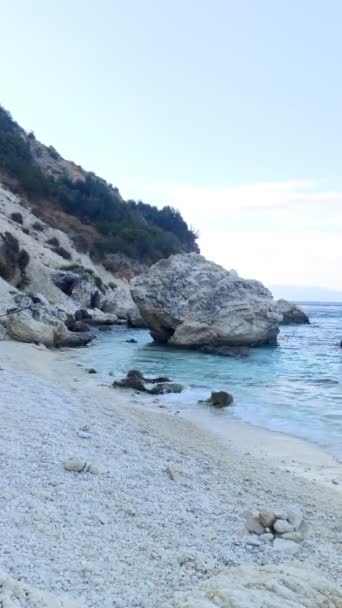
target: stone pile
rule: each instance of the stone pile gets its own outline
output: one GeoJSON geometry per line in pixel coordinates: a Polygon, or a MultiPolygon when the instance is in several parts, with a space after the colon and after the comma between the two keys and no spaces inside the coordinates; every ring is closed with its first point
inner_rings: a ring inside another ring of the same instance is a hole
{"type": "Polygon", "coordinates": [[[295,554],[298,550],[298,544],[304,540],[305,525],[303,512],[298,506],[293,506],[282,512],[278,511],[262,510],[253,512],[249,511],[244,513],[245,521],[245,526],[251,535],[251,537],[247,544],[258,546],[264,543],[268,543],[272,544],[274,550],[290,554],[295,554]]]}

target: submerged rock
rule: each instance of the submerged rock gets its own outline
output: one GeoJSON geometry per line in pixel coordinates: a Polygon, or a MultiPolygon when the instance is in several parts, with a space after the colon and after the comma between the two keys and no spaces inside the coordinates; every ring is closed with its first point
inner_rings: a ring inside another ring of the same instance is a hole
{"type": "Polygon", "coordinates": [[[250,353],[250,349],[247,347],[242,347],[226,346],[228,345],[222,346],[212,346],[208,345],[206,346],[202,346],[199,350],[204,353],[216,355],[226,357],[247,357],[250,353]]]}
{"type": "Polygon", "coordinates": [[[210,397],[205,403],[217,408],[223,408],[228,406],[232,404],[233,402],[233,396],[227,392],[225,391],[213,391],[210,397]]]}
{"type": "Polygon", "coordinates": [[[305,312],[297,305],[290,302],[284,299],[279,299],[276,303],[278,310],[282,316],[281,325],[296,324],[309,324],[310,322],[309,318],[305,312]]]}
{"type": "Polygon", "coordinates": [[[270,292],[260,282],[239,278],[235,272],[229,272],[196,253],[175,255],[154,265],[145,273],[134,278],[131,284],[131,292],[143,318],[150,330],[154,340],[176,346],[199,348],[205,346],[252,346],[275,343],[281,318],[270,292]]]}
{"type": "Polygon", "coordinates": [[[145,392],[150,394],[157,395],[169,393],[181,393],[184,387],[178,383],[173,383],[166,377],[147,378],[138,370],[129,370],[129,371],[124,379],[118,381],[114,381],[112,385],[115,388],[130,388],[141,392],[145,392]],[[152,388],[147,385],[154,385],[152,388]]]}

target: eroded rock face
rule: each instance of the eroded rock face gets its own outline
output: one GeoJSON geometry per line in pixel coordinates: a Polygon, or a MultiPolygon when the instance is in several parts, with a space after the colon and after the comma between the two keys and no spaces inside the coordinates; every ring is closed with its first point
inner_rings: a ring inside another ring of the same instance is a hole
{"type": "Polygon", "coordinates": [[[177,594],[174,608],[263,608],[329,608],[342,608],[342,588],[337,584],[322,577],[320,572],[314,570],[311,566],[306,568],[299,564],[295,566],[279,565],[253,566],[245,566],[228,569],[221,574],[200,584],[199,588],[191,592],[182,592],[177,594]]]}
{"type": "Polygon", "coordinates": [[[145,325],[137,306],[133,300],[128,285],[126,286],[118,287],[112,291],[112,293],[106,295],[106,299],[102,307],[102,310],[116,315],[120,319],[124,319],[133,327],[144,327],[145,325]]]}
{"type": "Polygon", "coordinates": [[[6,324],[6,329],[9,337],[17,341],[42,344],[49,348],[73,347],[84,346],[92,340],[93,336],[89,335],[85,335],[75,334],[69,331],[62,321],[53,319],[51,324],[36,320],[32,315],[31,310],[26,310],[19,313],[9,314],[6,324]]]}
{"type": "Polygon", "coordinates": [[[145,273],[133,279],[131,286],[131,293],[154,340],[176,346],[200,348],[207,345],[252,346],[275,343],[281,318],[270,292],[258,281],[241,279],[235,272],[230,272],[199,255],[194,253],[175,255],[154,265],[145,273]]]}
{"type": "Polygon", "coordinates": [[[281,313],[283,317],[281,321],[281,325],[296,324],[309,324],[310,322],[308,317],[304,311],[297,305],[290,302],[284,299],[279,299],[276,303],[279,312],[281,313]]]}

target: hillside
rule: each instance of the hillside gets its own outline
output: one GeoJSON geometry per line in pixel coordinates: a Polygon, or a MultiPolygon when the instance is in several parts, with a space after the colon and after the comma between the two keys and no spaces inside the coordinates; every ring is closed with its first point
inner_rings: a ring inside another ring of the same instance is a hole
{"type": "Polygon", "coordinates": [[[92,173],[84,170],[74,163],[63,159],[52,146],[46,146],[37,141],[33,133],[28,133],[17,124],[6,110],[0,106],[0,180],[11,191],[27,200],[35,214],[51,226],[62,230],[70,236],[79,252],[89,254],[94,261],[104,263],[110,270],[117,271],[116,256],[125,255],[130,259],[149,264],[175,253],[197,251],[196,234],[186,223],[178,211],[170,207],[165,207],[160,210],[150,205],[139,202],[123,200],[118,189],[92,173]]]}

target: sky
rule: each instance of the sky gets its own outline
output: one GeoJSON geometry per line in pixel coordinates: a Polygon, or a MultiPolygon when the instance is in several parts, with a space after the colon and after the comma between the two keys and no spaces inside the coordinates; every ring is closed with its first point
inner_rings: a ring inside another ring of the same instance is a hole
{"type": "Polygon", "coordinates": [[[235,268],[241,276],[257,278],[269,285],[317,286],[342,292],[342,251],[340,235],[342,228],[342,78],[341,74],[342,44],[341,32],[342,10],[341,0],[172,0],[99,0],[95,2],[80,0],[0,0],[1,27],[0,48],[0,103],[10,111],[15,120],[44,143],[53,145],[60,153],[118,186],[123,196],[162,206],[170,203],[179,209],[189,224],[199,231],[199,244],[204,255],[228,268],[235,268]]]}

